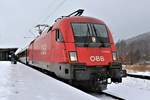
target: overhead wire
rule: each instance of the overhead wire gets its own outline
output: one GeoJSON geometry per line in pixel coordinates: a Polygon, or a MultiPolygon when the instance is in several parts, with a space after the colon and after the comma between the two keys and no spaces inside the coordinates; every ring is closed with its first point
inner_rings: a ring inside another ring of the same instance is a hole
{"type": "Polygon", "coordinates": [[[51,16],[52,15],[54,15],[57,11],[58,9],[59,11],[60,7],[62,7],[65,2],[66,1],[68,0],[62,0],[55,8],[44,20],[45,23],[51,16]]]}
{"type": "MultiPolygon", "coordinates": [[[[43,23],[47,23],[45,22],[49,20],[47,19],[50,19],[51,15],[54,15],[57,11],[58,9],[59,11],[60,7],[62,7],[65,2],[66,1],[68,0],[63,0],[54,8],[56,9],[52,10],[53,11],[49,14],[48,15],[46,18],[44,18],[43,23]]],[[[48,6],[47,8],[49,11],[49,9],[53,7],[51,6],[50,5],[57,1],[53,0],[48,6]]],[[[29,31],[35,38],[36,36],[31,30],[30,28],[29,31]]],[[[43,17],[42,15],[39,20],[41,20],[43,17]]],[[[32,27],[35,27],[35,25],[37,22],[33,24],[34,26],[32,27]]],[[[46,11],[45,10],[45,12],[46,12],[46,11]]]]}
{"type": "MultiPolygon", "coordinates": [[[[56,2],[56,0],[52,0],[46,8],[44,11],[44,12],[48,11],[46,9],[48,9],[48,10],[52,8],[53,6],[51,5],[55,3],[53,2],[56,2]]],[[[34,28],[36,23],[37,25],[37,21],[33,23],[31,27],[28,31],[29,32],[35,37],[37,36],[32,32],[33,26],[34,28]]],[[[44,19],[43,18],[43,16],[41,16],[38,20],[44,19]]]]}

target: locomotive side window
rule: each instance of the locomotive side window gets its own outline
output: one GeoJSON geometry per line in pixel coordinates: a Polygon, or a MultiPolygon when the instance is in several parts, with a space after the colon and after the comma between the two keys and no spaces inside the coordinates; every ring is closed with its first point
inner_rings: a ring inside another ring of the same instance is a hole
{"type": "Polygon", "coordinates": [[[59,32],[61,31],[57,29],[56,32],[56,41],[59,42],[63,42],[63,37],[61,32],[59,32]]]}

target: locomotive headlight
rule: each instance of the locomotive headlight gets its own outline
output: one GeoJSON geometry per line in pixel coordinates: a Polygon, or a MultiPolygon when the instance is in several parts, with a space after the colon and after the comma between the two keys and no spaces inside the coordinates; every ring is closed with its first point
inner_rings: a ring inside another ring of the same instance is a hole
{"type": "Polygon", "coordinates": [[[69,52],[70,61],[75,62],[77,61],[77,53],[75,52],[69,52]]]}
{"type": "Polygon", "coordinates": [[[112,55],[114,61],[118,60],[117,59],[117,53],[115,52],[113,52],[112,55]]]}

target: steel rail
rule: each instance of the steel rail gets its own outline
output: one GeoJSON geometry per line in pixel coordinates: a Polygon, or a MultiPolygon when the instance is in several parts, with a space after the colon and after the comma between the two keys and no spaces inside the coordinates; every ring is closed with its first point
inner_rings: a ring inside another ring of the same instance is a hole
{"type": "Polygon", "coordinates": [[[150,76],[142,75],[137,75],[131,74],[127,74],[127,76],[137,78],[150,80],[150,76]]]}
{"type": "Polygon", "coordinates": [[[113,98],[119,100],[126,100],[121,97],[108,93],[104,92],[100,92],[100,93],[113,98]]]}

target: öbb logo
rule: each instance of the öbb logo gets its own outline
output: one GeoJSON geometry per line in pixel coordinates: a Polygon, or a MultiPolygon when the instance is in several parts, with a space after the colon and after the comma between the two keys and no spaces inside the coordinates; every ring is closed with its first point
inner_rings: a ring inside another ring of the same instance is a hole
{"type": "Polygon", "coordinates": [[[90,56],[90,61],[95,62],[96,61],[97,62],[104,61],[105,60],[103,56],[90,56]]]}

